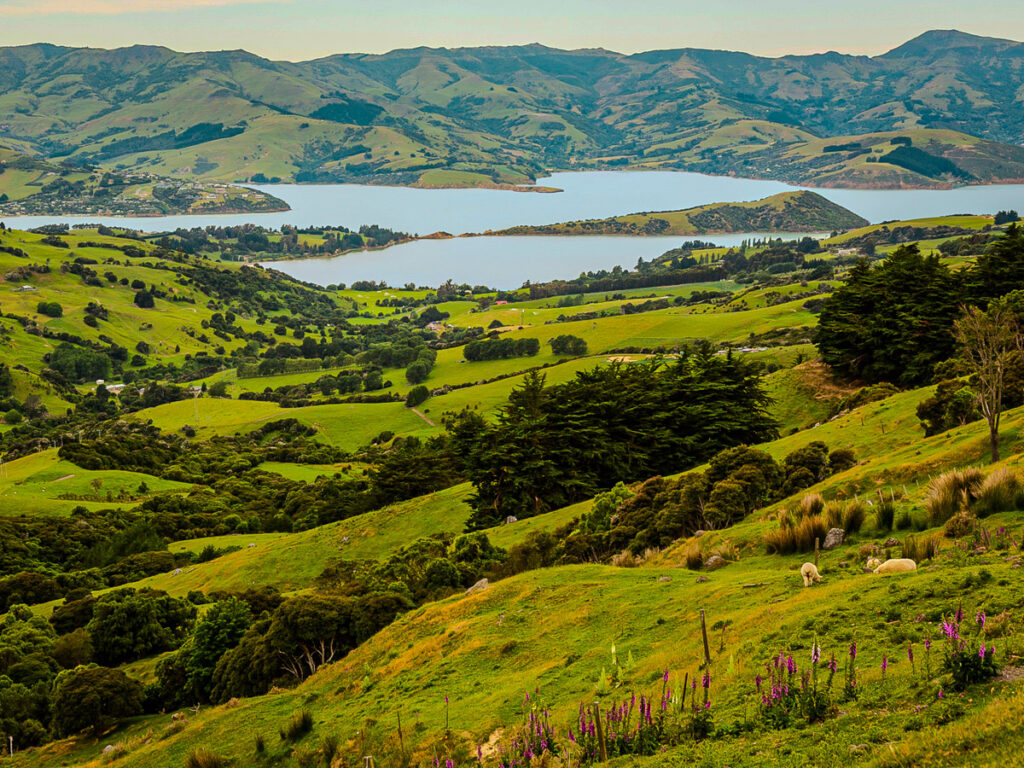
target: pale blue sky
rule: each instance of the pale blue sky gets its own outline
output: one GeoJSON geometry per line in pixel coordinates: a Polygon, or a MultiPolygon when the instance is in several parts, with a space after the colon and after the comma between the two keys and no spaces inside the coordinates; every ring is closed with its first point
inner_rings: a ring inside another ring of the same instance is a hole
{"type": "Polygon", "coordinates": [[[928,29],[956,28],[972,33],[1024,40],[1024,4],[1019,0],[928,1],[878,0],[649,0],[637,3],[620,0],[507,0],[503,3],[450,0],[0,0],[0,44],[9,45],[43,41],[69,45],[116,47],[135,43],[160,44],[180,50],[246,49],[271,58],[301,60],[341,52],[377,52],[420,45],[447,47],[538,42],[564,48],[602,47],[624,52],[664,48],[689,47],[721,48],[770,55],[829,51],[871,54],[881,53],[928,29]]]}

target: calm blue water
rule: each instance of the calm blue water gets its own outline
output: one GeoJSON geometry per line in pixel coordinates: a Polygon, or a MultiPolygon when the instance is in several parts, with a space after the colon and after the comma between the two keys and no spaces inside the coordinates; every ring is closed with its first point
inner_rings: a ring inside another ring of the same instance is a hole
{"type": "MultiPolygon", "coordinates": [[[[590,236],[582,237],[502,236],[413,241],[383,250],[354,252],[339,257],[267,262],[264,266],[279,270],[302,280],[323,285],[353,282],[357,280],[382,280],[396,288],[412,282],[416,286],[437,286],[449,278],[456,282],[506,289],[519,288],[525,280],[540,282],[553,279],[571,279],[586,271],[619,266],[633,268],[640,257],[648,261],[679,245],[686,238],[590,236]]],[[[747,237],[801,237],[805,235],[756,234],[701,237],[721,245],[737,245],[747,237]]]]}
{"type": "MultiPolygon", "coordinates": [[[[293,210],[284,213],[136,218],[87,216],[76,219],[157,231],[252,222],[266,226],[339,224],[352,228],[371,223],[418,234],[480,232],[523,224],[542,224],[584,218],[598,218],[640,211],[674,210],[713,202],[753,200],[794,188],[778,182],[674,172],[590,172],[554,174],[538,183],[565,190],[556,194],[523,193],[489,190],[432,190],[356,185],[276,185],[263,187],[290,204],[293,210]]],[[[275,267],[310,281],[324,284],[382,278],[393,284],[412,282],[435,285],[448,278],[514,288],[525,281],[574,276],[583,270],[634,265],[638,257],[652,258],[686,238],[533,238],[527,244],[518,241],[502,244],[495,239],[449,240],[413,243],[374,253],[351,254],[337,259],[279,263],[275,267]]],[[[913,190],[815,190],[873,222],[960,213],[989,213],[1008,208],[1024,209],[1024,185],[1000,185],[935,191],[913,190]]],[[[27,228],[60,221],[75,223],[75,217],[41,217],[4,218],[9,227],[27,228]]],[[[725,245],[750,235],[739,235],[730,240],[716,235],[701,238],[725,245]]]]}

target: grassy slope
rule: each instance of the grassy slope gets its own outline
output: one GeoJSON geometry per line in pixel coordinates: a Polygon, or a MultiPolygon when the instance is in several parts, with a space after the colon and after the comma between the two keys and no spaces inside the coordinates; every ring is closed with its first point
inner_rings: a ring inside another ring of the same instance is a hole
{"type": "Polygon", "coordinates": [[[762,231],[795,232],[817,232],[863,226],[866,220],[812,192],[795,191],[782,193],[757,201],[703,205],[684,210],[638,213],[597,220],[576,221],[550,225],[514,227],[489,234],[521,235],[526,234],[596,235],[619,234],[691,235],[695,234],[762,231]],[[652,227],[660,221],[666,223],[660,227],[652,227]]]}

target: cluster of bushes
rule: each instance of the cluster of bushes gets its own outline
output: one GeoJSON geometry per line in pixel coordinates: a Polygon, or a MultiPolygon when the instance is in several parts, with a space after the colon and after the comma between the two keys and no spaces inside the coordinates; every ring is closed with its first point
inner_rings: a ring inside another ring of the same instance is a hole
{"type": "Polygon", "coordinates": [[[489,338],[469,342],[465,346],[463,352],[465,359],[470,362],[476,362],[519,357],[534,356],[539,353],[540,345],[539,340],[534,338],[511,338],[495,339],[489,338]]]}

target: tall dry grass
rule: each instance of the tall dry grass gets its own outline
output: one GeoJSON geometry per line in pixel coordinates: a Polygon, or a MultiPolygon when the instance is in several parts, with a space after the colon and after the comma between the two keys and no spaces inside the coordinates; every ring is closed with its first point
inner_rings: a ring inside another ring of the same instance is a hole
{"type": "Polygon", "coordinates": [[[982,481],[977,489],[975,501],[972,508],[979,517],[985,517],[992,514],[1019,509],[1024,505],[1024,488],[1019,475],[1013,470],[1005,467],[994,470],[982,481]]]}
{"type": "Polygon", "coordinates": [[[918,538],[912,535],[908,535],[904,539],[901,546],[901,557],[911,559],[918,563],[934,558],[939,549],[939,542],[937,536],[918,538]]]}
{"type": "Polygon", "coordinates": [[[977,497],[985,478],[984,473],[976,467],[966,467],[949,471],[932,481],[927,490],[924,502],[930,524],[934,526],[943,524],[961,509],[968,508],[977,497]]]}
{"type": "Polygon", "coordinates": [[[765,536],[765,544],[769,554],[789,554],[799,552],[810,552],[814,550],[815,540],[823,542],[829,527],[824,516],[820,514],[801,518],[798,522],[790,522],[788,516],[780,517],[780,525],[778,529],[768,532],[765,536]]]}

